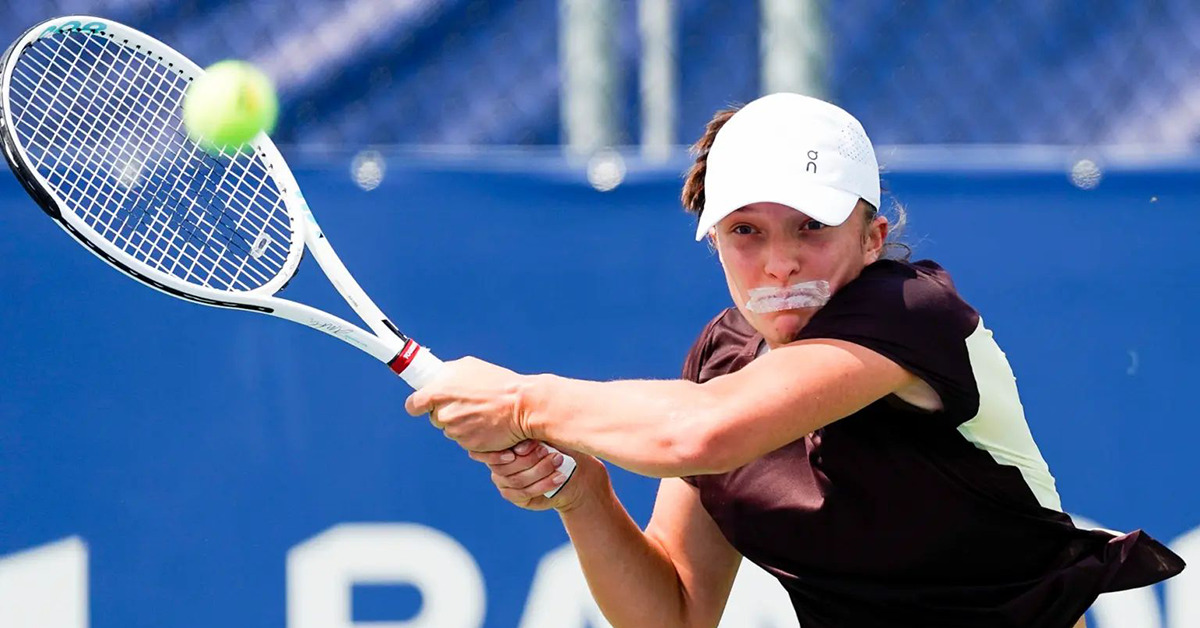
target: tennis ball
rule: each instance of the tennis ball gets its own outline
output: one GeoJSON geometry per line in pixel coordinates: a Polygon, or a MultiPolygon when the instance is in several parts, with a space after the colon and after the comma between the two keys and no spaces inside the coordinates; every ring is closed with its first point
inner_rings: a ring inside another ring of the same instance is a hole
{"type": "Polygon", "coordinates": [[[207,150],[214,152],[222,150],[237,151],[256,137],[259,132],[271,132],[278,114],[278,100],[270,79],[251,64],[236,60],[225,60],[212,65],[189,85],[185,94],[183,108],[183,121],[190,135],[207,150]]]}

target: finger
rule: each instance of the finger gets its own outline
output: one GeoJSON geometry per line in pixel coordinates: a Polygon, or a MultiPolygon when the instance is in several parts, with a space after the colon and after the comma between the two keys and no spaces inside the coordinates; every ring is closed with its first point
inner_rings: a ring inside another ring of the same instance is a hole
{"type": "Polygon", "coordinates": [[[489,465],[492,471],[502,476],[508,476],[531,468],[549,455],[550,451],[543,446],[535,449],[529,454],[524,456],[517,456],[512,462],[489,465]]]}
{"type": "Polygon", "coordinates": [[[533,451],[541,443],[531,440],[526,440],[519,443],[512,448],[515,453],[519,455],[526,455],[533,451]]]}
{"type": "Polygon", "coordinates": [[[405,410],[412,416],[418,416],[426,413],[430,411],[431,407],[428,394],[422,391],[416,391],[407,398],[405,402],[405,410]]]}
{"type": "Polygon", "coordinates": [[[532,467],[509,475],[499,476],[505,487],[516,489],[524,489],[556,473],[558,467],[563,461],[561,454],[554,454],[543,458],[532,467]]]}
{"type": "Polygon", "coordinates": [[[548,507],[545,498],[539,495],[531,496],[527,496],[524,491],[517,491],[513,489],[502,489],[498,489],[501,497],[519,507],[531,509],[544,509],[548,507]]]}
{"type": "MultiPolygon", "coordinates": [[[[502,495],[508,500],[519,505],[537,501],[544,498],[544,494],[553,491],[565,483],[567,478],[558,471],[552,475],[542,479],[524,488],[514,488],[498,487],[502,495]]],[[[493,477],[494,482],[499,478],[493,477]]]]}
{"type": "Polygon", "coordinates": [[[515,461],[517,457],[511,449],[492,452],[481,452],[469,451],[468,456],[473,460],[493,466],[494,465],[503,465],[515,461]]]}

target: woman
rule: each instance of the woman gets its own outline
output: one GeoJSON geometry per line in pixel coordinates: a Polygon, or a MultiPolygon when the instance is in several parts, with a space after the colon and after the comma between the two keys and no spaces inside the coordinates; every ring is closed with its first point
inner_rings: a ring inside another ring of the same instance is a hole
{"type": "Polygon", "coordinates": [[[857,119],[834,105],[794,94],[774,94],[715,117],[696,146],[698,156],[684,186],[683,205],[698,216],[697,240],[707,237],[718,253],[735,306],[709,322],[687,357],[682,381],[587,382],[547,375],[525,376],[473,359],[460,360],[405,404],[412,415],[431,412],[432,422],[491,467],[493,480],[505,498],[528,509],[556,508],[571,538],[594,596],[613,626],[716,626],[743,555],[775,575],[787,590],[803,628],[892,627],[1072,627],[1100,593],[1155,583],[1181,571],[1183,561],[1141,531],[1122,536],[1076,529],[1062,511],[1054,481],[1029,432],[1009,365],[976,312],[959,297],[947,273],[934,263],[883,259],[890,225],[879,213],[880,189],[875,152],[857,119]],[[613,493],[599,458],[662,481],[651,521],[644,532],[632,521],[613,493]],[[566,481],[537,440],[565,448],[579,460],[575,475],[552,500],[540,495],[566,481]]]}

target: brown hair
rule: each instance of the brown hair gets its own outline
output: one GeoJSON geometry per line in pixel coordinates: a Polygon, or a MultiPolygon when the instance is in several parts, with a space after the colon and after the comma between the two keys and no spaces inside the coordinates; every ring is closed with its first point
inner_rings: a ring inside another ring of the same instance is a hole
{"type": "MultiPolygon", "coordinates": [[[[681,195],[681,201],[685,210],[698,218],[705,207],[705,193],[704,184],[707,167],[708,154],[719,131],[731,117],[741,109],[742,105],[734,105],[728,108],[717,111],[705,127],[704,133],[689,149],[695,161],[686,173],[681,195]]],[[[890,229],[880,257],[885,259],[908,260],[912,252],[911,246],[901,240],[902,234],[908,218],[906,209],[895,199],[891,198],[891,208],[896,220],[889,220],[890,229]]],[[[864,200],[860,199],[859,203],[864,206],[865,225],[869,225],[879,213],[879,209],[864,200]]],[[[886,186],[883,191],[887,192],[886,186]]]]}
{"type": "Polygon", "coordinates": [[[736,105],[730,108],[719,110],[707,124],[704,133],[689,149],[694,158],[694,162],[686,175],[681,197],[682,203],[685,210],[699,217],[704,208],[705,200],[704,183],[706,172],[708,154],[718,132],[731,117],[740,109],[742,105],[736,105]]]}

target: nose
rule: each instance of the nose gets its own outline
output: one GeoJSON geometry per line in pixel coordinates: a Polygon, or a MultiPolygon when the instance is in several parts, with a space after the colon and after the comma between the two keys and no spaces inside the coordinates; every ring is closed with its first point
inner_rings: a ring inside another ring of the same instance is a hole
{"type": "Polygon", "coordinates": [[[766,249],[766,259],[764,267],[764,272],[773,279],[786,283],[801,271],[803,253],[797,243],[780,238],[775,238],[766,249]]]}

